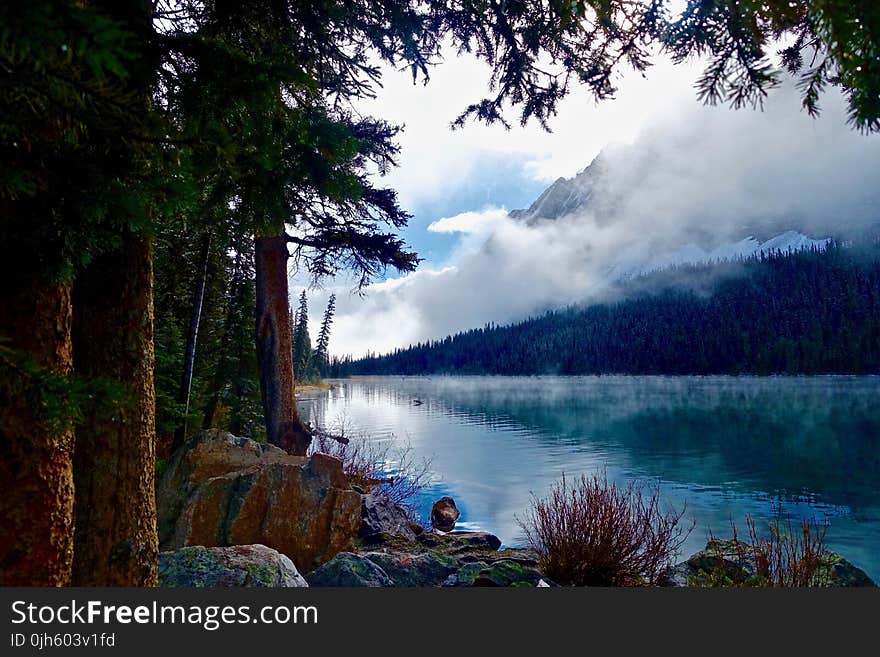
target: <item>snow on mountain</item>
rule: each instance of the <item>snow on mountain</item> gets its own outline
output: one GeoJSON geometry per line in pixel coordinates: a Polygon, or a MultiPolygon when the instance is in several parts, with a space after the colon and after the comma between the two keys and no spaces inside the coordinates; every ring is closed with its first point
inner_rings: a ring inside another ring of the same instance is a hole
{"type": "MultiPolygon", "coordinates": [[[[806,234],[795,219],[775,217],[751,223],[745,222],[734,230],[712,235],[711,225],[702,226],[690,233],[679,247],[648,247],[641,241],[623,249],[608,272],[610,280],[621,280],[674,265],[707,263],[742,258],[763,253],[795,251],[814,247],[823,248],[830,242],[830,237],[814,238],[806,234]]],[[[579,213],[590,213],[596,224],[612,224],[619,219],[620,190],[609,189],[607,178],[611,171],[602,153],[572,179],[559,178],[542,193],[528,209],[513,210],[508,214],[511,218],[531,225],[559,220],[577,220],[579,213]]]]}
{"type": "Polygon", "coordinates": [[[710,250],[706,250],[695,244],[686,244],[670,253],[657,255],[646,261],[642,258],[633,257],[629,254],[623,254],[617,264],[609,271],[611,280],[622,280],[674,265],[709,263],[750,257],[761,253],[768,254],[780,252],[796,251],[813,248],[824,249],[830,242],[831,238],[814,239],[792,229],[762,242],[751,236],[736,242],[724,243],[710,250]]]}

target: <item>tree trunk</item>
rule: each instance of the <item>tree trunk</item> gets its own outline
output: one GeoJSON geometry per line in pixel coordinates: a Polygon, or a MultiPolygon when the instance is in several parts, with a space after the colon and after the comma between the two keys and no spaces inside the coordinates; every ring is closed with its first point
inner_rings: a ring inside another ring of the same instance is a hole
{"type": "Polygon", "coordinates": [[[269,442],[295,455],[305,455],[311,439],[309,434],[299,419],[295,402],[291,334],[289,324],[289,305],[287,267],[288,253],[284,232],[279,236],[255,238],[256,296],[256,342],[262,403],[269,442]]]}
{"type": "Polygon", "coordinates": [[[0,517],[3,525],[0,534],[0,586],[69,586],[73,559],[74,493],[72,463],[74,439],[72,430],[54,430],[45,419],[38,416],[40,405],[33,397],[33,391],[15,386],[21,372],[5,358],[4,349],[14,350],[31,358],[32,363],[58,375],[70,374],[73,364],[71,337],[71,288],[69,284],[38,282],[27,283],[14,279],[15,272],[3,271],[0,277],[0,351],[0,517]]]}
{"type": "Polygon", "coordinates": [[[207,275],[211,236],[210,232],[205,232],[202,237],[198,264],[198,268],[193,297],[193,305],[188,337],[185,351],[184,366],[179,397],[179,402],[184,408],[184,414],[182,424],[176,429],[172,446],[172,452],[184,444],[186,436],[187,424],[196,350],[207,275]]]}
{"type": "Polygon", "coordinates": [[[155,417],[152,285],[153,281],[151,244],[147,238],[125,230],[122,236],[122,246],[115,252],[98,257],[77,279],[74,294],[74,355],[77,372],[91,380],[116,386],[124,396],[122,402],[96,406],[77,430],[74,466],[76,486],[76,521],[73,584],[80,586],[153,586],[157,585],[158,551],[154,482],[155,472],[155,417]]]}

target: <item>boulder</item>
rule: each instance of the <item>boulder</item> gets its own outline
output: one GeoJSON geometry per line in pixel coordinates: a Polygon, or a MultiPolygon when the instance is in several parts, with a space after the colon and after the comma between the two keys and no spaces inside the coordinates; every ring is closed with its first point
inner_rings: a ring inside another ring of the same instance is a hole
{"type": "Polygon", "coordinates": [[[413,553],[385,551],[387,552],[369,552],[363,555],[377,565],[386,573],[393,582],[394,586],[403,587],[417,587],[436,586],[443,581],[461,566],[455,558],[439,552],[431,552],[413,553]]]}
{"type": "Polygon", "coordinates": [[[300,571],[309,571],[330,559],[339,552],[350,549],[358,536],[361,520],[361,495],[350,489],[340,460],[318,452],[309,458],[292,456],[275,447],[221,433],[207,432],[195,441],[183,447],[172,458],[157,487],[161,546],[166,550],[195,545],[210,547],[235,545],[262,544],[287,555],[300,571]]]}
{"type": "Polygon", "coordinates": [[[307,575],[306,579],[310,586],[319,587],[380,587],[393,586],[394,582],[390,579],[383,569],[365,556],[347,552],[341,552],[328,562],[307,575]]]}
{"type": "Polygon", "coordinates": [[[542,581],[542,574],[538,571],[536,563],[518,559],[499,559],[480,571],[474,579],[471,586],[480,587],[536,586],[542,581]]]}
{"type": "Polygon", "coordinates": [[[159,556],[159,584],[163,587],[302,587],[309,586],[289,558],[273,549],[258,544],[207,548],[203,546],[185,547],[175,551],[161,552],[159,556]]]}
{"type": "Polygon", "coordinates": [[[448,587],[469,587],[473,586],[475,581],[482,571],[486,570],[490,565],[483,561],[476,561],[463,564],[457,571],[449,575],[441,586],[448,587]]]}
{"type": "Polygon", "coordinates": [[[732,540],[716,539],[710,539],[707,543],[705,548],[691,556],[684,564],[680,564],[674,568],[672,572],[677,573],[678,581],[684,579],[686,583],[707,584],[709,574],[722,575],[733,582],[745,582],[756,575],[757,569],[753,550],[750,545],[732,540]]]}
{"type": "Polygon", "coordinates": [[[175,523],[188,499],[196,489],[209,479],[245,470],[251,467],[273,463],[286,463],[300,465],[306,461],[305,457],[293,457],[278,447],[219,431],[206,431],[176,451],[171,457],[157,483],[157,506],[160,544],[165,543],[173,532],[175,523]]]}
{"type": "Polygon", "coordinates": [[[876,587],[877,585],[867,574],[867,573],[853,564],[835,553],[829,553],[831,565],[833,586],[842,587],[876,587]]]}
{"type": "Polygon", "coordinates": [[[383,496],[371,494],[364,494],[361,498],[361,516],[360,537],[368,541],[375,536],[383,534],[402,537],[410,540],[414,539],[416,535],[405,509],[383,496]]]}
{"type": "Polygon", "coordinates": [[[448,532],[453,530],[456,522],[460,516],[460,512],[457,508],[453,498],[446,496],[432,503],[431,516],[432,526],[436,529],[440,531],[448,532]]]}

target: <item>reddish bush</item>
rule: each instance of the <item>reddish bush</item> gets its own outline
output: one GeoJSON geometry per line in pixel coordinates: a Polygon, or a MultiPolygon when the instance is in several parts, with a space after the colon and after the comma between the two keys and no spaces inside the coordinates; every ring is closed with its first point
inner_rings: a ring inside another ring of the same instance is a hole
{"type": "Polygon", "coordinates": [[[828,525],[827,521],[820,525],[802,519],[799,530],[795,530],[789,518],[784,525],[778,518],[769,524],[769,535],[765,538],[759,538],[753,518],[747,516],[751,545],[754,550],[758,573],[772,586],[800,587],[828,586],[831,569],[829,567],[829,555],[824,543],[828,525]]]}
{"type": "Polygon", "coordinates": [[[756,524],[751,515],[746,515],[749,537],[748,541],[740,540],[735,526],[732,522],[733,542],[737,555],[737,562],[751,566],[743,570],[744,574],[751,571],[750,576],[737,578],[726,585],[755,586],[802,587],[827,586],[833,583],[833,558],[824,545],[828,524],[826,520],[823,524],[802,520],[797,529],[790,519],[782,520],[778,517],[769,523],[769,533],[765,536],[759,536],[756,524]]]}
{"type": "Polygon", "coordinates": [[[609,481],[605,472],[588,477],[582,476],[573,486],[563,477],[546,498],[534,498],[529,513],[520,523],[530,547],[539,554],[541,570],[558,583],[580,586],[623,586],[659,583],[672,565],[680,547],[693,527],[683,528],[680,523],[685,510],[663,512],[659,502],[659,485],[634,480],[622,488],[609,481]]]}

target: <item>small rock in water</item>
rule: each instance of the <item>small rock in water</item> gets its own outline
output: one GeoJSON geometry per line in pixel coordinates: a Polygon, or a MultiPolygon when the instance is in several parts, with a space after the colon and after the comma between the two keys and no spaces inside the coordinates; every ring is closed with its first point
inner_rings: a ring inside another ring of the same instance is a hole
{"type": "Polygon", "coordinates": [[[448,496],[446,496],[433,503],[431,513],[432,524],[435,529],[446,532],[452,531],[458,518],[460,517],[460,513],[456,506],[454,499],[448,496]]]}

